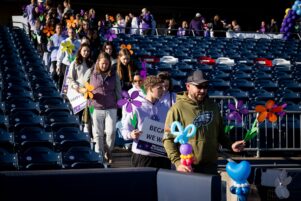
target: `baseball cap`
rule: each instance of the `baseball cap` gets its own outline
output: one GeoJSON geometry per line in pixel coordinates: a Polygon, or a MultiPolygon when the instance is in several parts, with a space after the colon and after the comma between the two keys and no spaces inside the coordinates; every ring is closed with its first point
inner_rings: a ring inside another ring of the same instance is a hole
{"type": "Polygon", "coordinates": [[[200,13],[196,13],[196,17],[201,17],[201,14],[200,13]]]}
{"type": "Polygon", "coordinates": [[[193,72],[187,79],[187,83],[190,83],[196,85],[200,85],[200,84],[208,82],[208,80],[204,79],[203,72],[201,70],[197,70],[193,72]]]}

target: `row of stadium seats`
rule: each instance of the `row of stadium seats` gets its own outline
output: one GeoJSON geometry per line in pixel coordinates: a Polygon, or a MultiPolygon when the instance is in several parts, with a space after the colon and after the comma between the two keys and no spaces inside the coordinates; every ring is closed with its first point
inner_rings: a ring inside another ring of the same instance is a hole
{"type": "Polygon", "coordinates": [[[37,51],[33,46],[29,38],[23,30],[16,28],[0,27],[0,69],[0,75],[1,79],[0,90],[1,99],[0,108],[0,170],[52,169],[71,168],[90,168],[103,167],[103,160],[102,156],[92,150],[93,145],[90,135],[81,131],[78,117],[74,116],[71,111],[69,105],[61,95],[57,88],[48,71],[45,67],[37,51]]]}

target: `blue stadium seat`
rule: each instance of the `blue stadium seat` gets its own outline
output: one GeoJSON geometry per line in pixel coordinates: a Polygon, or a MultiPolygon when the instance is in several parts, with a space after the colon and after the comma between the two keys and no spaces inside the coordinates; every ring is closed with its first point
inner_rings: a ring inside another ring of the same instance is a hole
{"type": "Polygon", "coordinates": [[[6,82],[16,83],[24,81],[24,82],[28,82],[28,81],[24,73],[18,72],[20,73],[12,73],[2,74],[3,77],[6,82]]]}
{"type": "Polygon", "coordinates": [[[182,80],[180,80],[172,79],[173,88],[174,92],[178,93],[177,92],[185,91],[186,89],[185,82],[184,84],[182,80]]]}
{"type": "Polygon", "coordinates": [[[261,72],[272,73],[272,68],[270,67],[268,67],[262,64],[258,64],[258,62],[255,66],[256,70],[261,72]]]}
{"type": "Polygon", "coordinates": [[[255,87],[255,86],[254,82],[244,79],[235,79],[237,80],[232,80],[231,82],[231,86],[234,88],[238,88],[244,91],[249,91],[254,89],[255,87]]]}
{"type": "Polygon", "coordinates": [[[213,90],[224,91],[230,88],[230,82],[222,79],[212,79],[211,81],[210,79],[209,85],[212,91],[213,90]]]}
{"type": "Polygon", "coordinates": [[[233,96],[238,99],[244,101],[244,102],[249,101],[249,93],[245,91],[243,91],[237,88],[233,88],[229,89],[225,91],[225,95],[232,96],[233,96]]]}
{"type": "Polygon", "coordinates": [[[14,131],[16,132],[26,127],[43,127],[43,118],[40,116],[31,111],[21,111],[13,113],[9,117],[9,131],[14,131]]]}
{"type": "Polygon", "coordinates": [[[220,71],[222,71],[226,73],[231,73],[233,68],[232,66],[224,64],[217,64],[213,66],[215,70],[220,71]]]}
{"type": "Polygon", "coordinates": [[[232,78],[235,79],[241,79],[252,80],[252,74],[241,71],[236,72],[232,73],[232,78]]]}
{"type": "Polygon", "coordinates": [[[288,89],[289,90],[296,92],[300,92],[301,90],[301,82],[299,82],[292,80],[279,80],[279,82],[278,82],[280,87],[284,90],[288,89]]]}
{"type": "Polygon", "coordinates": [[[209,90],[208,93],[209,98],[211,96],[224,96],[224,91],[213,90],[209,90]]]}
{"type": "Polygon", "coordinates": [[[171,77],[175,79],[176,80],[185,80],[187,77],[187,72],[184,72],[180,70],[172,70],[171,73],[171,77]]]}
{"type": "Polygon", "coordinates": [[[180,59],[181,60],[188,58],[189,58],[190,54],[186,53],[188,52],[178,51],[176,51],[172,53],[173,56],[180,59]]]}
{"type": "Polygon", "coordinates": [[[211,65],[205,64],[196,64],[194,65],[196,69],[200,70],[204,73],[209,74],[211,74],[212,70],[213,72],[213,67],[211,65]]]}
{"type": "Polygon", "coordinates": [[[31,147],[38,146],[42,146],[46,147],[53,148],[53,136],[51,132],[45,132],[45,130],[43,128],[39,127],[27,127],[14,132],[14,134],[15,146],[16,146],[18,150],[25,150],[31,147]]]}
{"type": "Polygon", "coordinates": [[[296,81],[301,82],[301,70],[296,70],[296,72],[293,72],[293,79],[296,81]]]}
{"type": "Polygon", "coordinates": [[[61,97],[61,95],[59,91],[54,87],[49,88],[39,87],[34,90],[34,97],[37,99],[39,99],[43,97],[51,98],[54,97],[61,97]]]}
{"type": "Polygon", "coordinates": [[[36,114],[39,114],[39,107],[37,102],[35,102],[31,99],[27,97],[23,97],[25,98],[13,99],[10,100],[5,102],[4,107],[5,105],[4,112],[6,114],[10,114],[21,111],[31,111],[36,114]]]}
{"type": "Polygon", "coordinates": [[[72,127],[79,128],[79,121],[78,117],[72,115],[68,112],[60,111],[55,111],[45,116],[45,127],[46,131],[51,131],[56,132],[60,129],[64,127],[72,127]]]}
{"type": "Polygon", "coordinates": [[[230,73],[226,73],[222,71],[213,71],[211,75],[212,77],[212,79],[221,79],[229,81],[231,79],[231,75],[230,73]]]}
{"type": "Polygon", "coordinates": [[[62,128],[61,128],[56,132],[53,133],[54,145],[56,149],[57,150],[61,151],[65,151],[71,147],[74,146],[82,146],[91,147],[91,142],[89,134],[87,133],[82,132],[79,128],[71,127],[64,127],[62,128]]]}
{"type": "Polygon", "coordinates": [[[62,158],[61,153],[59,153],[55,152],[47,147],[32,147],[19,154],[19,169],[23,170],[27,170],[48,169],[61,169],[62,167],[62,158]]]}
{"type": "Polygon", "coordinates": [[[212,52],[207,52],[207,56],[209,56],[214,59],[216,59],[220,57],[223,57],[224,55],[224,54],[219,52],[211,51],[212,52]]]}
{"type": "Polygon", "coordinates": [[[301,100],[301,98],[300,93],[297,93],[289,90],[285,90],[280,99],[280,102],[286,102],[290,101],[295,103],[299,103],[301,100]]]}
{"type": "Polygon", "coordinates": [[[278,66],[274,66],[274,72],[281,72],[290,73],[292,71],[292,67],[289,65],[276,65],[278,66]]]}
{"type": "Polygon", "coordinates": [[[24,77],[25,73],[25,72],[22,65],[14,64],[12,68],[12,66],[8,67],[7,65],[3,67],[2,68],[2,74],[6,76],[11,76],[15,74],[17,76],[19,76],[24,77]]]}
{"type": "Polygon", "coordinates": [[[178,62],[180,63],[176,63],[173,67],[181,71],[187,72],[191,72],[193,69],[194,71],[194,69],[193,65],[185,63],[186,62],[178,62]]]}
{"type": "Polygon", "coordinates": [[[6,170],[17,170],[18,168],[18,161],[17,154],[13,153],[12,153],[1,147],[0,148],[0,169],[1,171],[6,170]]]}
{"type": "Polygon", "coordinates": [[[270,92],[264,89],[255,89],[249,92],[251,98],[257,102],[262,101],[266,101],[271,99],[273,100],[275,99],[275,95],[274,92],[270,92]]]}
{"type": "Polygon", "coordinates": [[[273,75],[275,81],[286,80],[293,80],[293,75],[289,73],[285,72],[274,72],[273,75]]]}
{"type": "Polygon", "coordinates": [[[158,50],[154,52],[153,51],[152,56],[164,57],[162,56],[171,56],[171,53],[167,51],[163,50],[158,50]]]}
{"type": "Polygon", "coordinates": [[[261,89],[264,89],[268,91],[276,91],[279,87],[277,83],[278,82],[271,81],[273,80],[263,79],[259,79],[261,80],[256,80],[255,82],[255,86],[261,89]]]}
{"type": "Polygon", "coordinates": [[[11,133],[4,129],[0,129],[0,147],[5,149],[6,150],[10,152],[13,152],[14,151],[14,147],[15,143],[14,142],[14,138],[12,134],[13,133],[11,133]]]}
{"type": "Polygon", "coordinates": [[[157,75],[158,74],[158,70],[156,69],[148,68],[147,71],[147,75],[157,75]]]}
{"type": "Polygon", "coordinates": [[[284,110],[291,111],[301,111],[301,104],[294,103],[294,102],[289,101],[285,103],[287,104],[287,105],[284,110]]]}
{"type": "Polygon", "coordinates": [[[31,89],[29,82],[27,81],[21,80],[23,81],[17,82],[19,83],[13,82],[7,82],[3,83],[3,89],[7,91],[8,91],[12,88],[20,88],[24,89],[28,91],[32,90],[31,89]]]}
{"type": "Polygon", "coordinates": [[[66,168],[78,169],[85,168],[104,168],[103,161],[103,159],[99,153],[94,152],[90,147],[86,147],[78,146],[76,147],[72,147],[68,150],[67,151],[62,153],[63,157],[63,167],[66,168]]]}
{"type": "Polygon", "coordinates": [[[70,112],[70,108],[69,108],[67,103],[66,103],[62,97],[41,97],[39,100],[39,106],[42,115],[46,115],[46,116],[51,113],[55,111],[57,111],[70,112]]]}
{"type": "Polygon", "coordinates": [[[33,95],[32,92],[22,88],[18,87],[13,87],[7,90],[2,90],[2,100],[6,101],[10,101],[14,99],[26,98],[33,99],[33,95]]]}
{"type": "Polygon", "coordinates": [[[272,74],[264,72],[256,72],[254,75],[254,79],[256,80],[267,79],[271,80],[273,76],[272,75],[272,74]]]}
{"type": "Polygon", "coordinates": [[[158,62],[160,63],[156,63],[155,66],[155,68],[159,71],[171,71],[173,69],[173,65],[168,63],[158,62]]]}
{"type": "Polygon", "coordinates": [[[233,66],[233,69],[235,69],[235,71],[242,71],[246,73],[252,73],[254,70],[253,66],[252,66],[245,64],[235,64],[237,65],[233,66]]]}

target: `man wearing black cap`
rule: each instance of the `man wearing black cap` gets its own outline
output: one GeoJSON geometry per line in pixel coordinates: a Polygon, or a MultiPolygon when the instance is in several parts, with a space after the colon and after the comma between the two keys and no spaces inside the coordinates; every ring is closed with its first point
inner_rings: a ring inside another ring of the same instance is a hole
{"type": "Polygon", "coordinates": [[[243,149],[245,144],[243,140],[232,143],[229,138],[225,135],[224,130],[223,120],[220,114],[218,106],[207,96],[208,83],[209,81],[204,78],[202,71],[196,69],[188,78],[186,84],[187,91],[182,94],[177,95],[176,103],[171,107],[167,115],[165,126],[165,132],[163,142],[168,157],[175,166],[178,171],[191,172],[191,171],[209,174],[217,174],[217,161],[219,144],[223,145],[223,147],[230,148],[235,152],[239,152],[243,149]],[[193,123],[197,128],[197,132],[195,136],[189,139],[189,142],[193,148],[194,161],[191,169],[190,167],[181,164],[181,161],[179,149],[180,144],[175,144],[174,141],[175,136],[170,133],[170,125],[175,121],[180,121],[184,128],[188,125],[193,123]]]}

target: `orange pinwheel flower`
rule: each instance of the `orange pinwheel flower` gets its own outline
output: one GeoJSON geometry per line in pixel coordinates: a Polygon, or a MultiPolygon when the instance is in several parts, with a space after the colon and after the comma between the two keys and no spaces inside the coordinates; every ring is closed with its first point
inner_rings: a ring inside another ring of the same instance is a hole
{"type": "Polygon", "coordinates": [[[69,20],[68,18],[66,21],[67,23],[67,27],[70,28],[70,27],[75,28],[77,24],[77,20],[73,18],[75,17],[71,16],[69,20]]]}
{"type": "Polygon", "coordinates": [[[121,49],[125,49],[123,48],[128,49],[128,50],[132,56],[133,52],[134,53],[132,49],[130,48],[132,48],[131,44],[125,45],[126,44],[122,44],[120,47],[121,49]]]}
{"type": "Polygon", "coordinates": [[[278,113],[283,111],[283,107],[281,106],[275,106],[275,102],[272,100],[268,100],[265,105],[266,106],[261,105],[257,105],[255,108],[255,111],[260,113],[257,119],[258,119],[258,122],[262,122],[266,119],[273,123],[277,121],[277,117],[275,113],[278,113]]]}
{"type": "Polygon", "coordinates": [[[109,16],[109,20],[112,22],[116,21],[115,20],[113,16],[109,16]]]}
{"type": "Polygon", "coordinates": [[[84,96],[87,100],[88,96],[90,99],[93,99],[93,95],[92,91],[94,90],[94,86],[89,84],[87,81],[85,84],[86,91],[84,95],[84,96]]]}
{"type": "Polygon", "coordinates": [[[54,28],[50,26],[45,26],[43,30],[43,34],[44,32],[47,36],[48,37],[49,37],[54,34],[54,28]]]}

